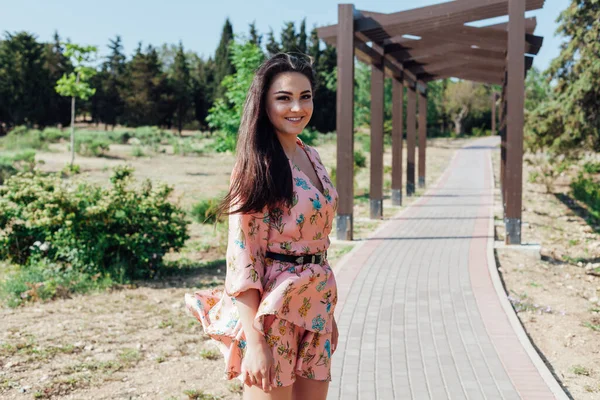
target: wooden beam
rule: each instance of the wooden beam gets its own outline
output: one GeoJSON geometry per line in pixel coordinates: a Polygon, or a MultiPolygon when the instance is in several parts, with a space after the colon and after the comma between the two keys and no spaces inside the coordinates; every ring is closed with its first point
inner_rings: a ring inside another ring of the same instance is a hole
{"type": "Polygon", "coordinates": [[[525,32],[525,25],[524,21],[525,7],[521,0],[509,0],[509,19],[507,63],[507,137],[506,170],[506,215],[505,219],[506,229],[506,244],[521,244],[522,198],[523,143],[525,79],[525,60],[521,53],[525,32]]]}
{"type": "Polygon", "coordinates": [[[403,104],[404,98],[404,89],[402,80],[393,79],[392,82],[392,204],[398,206],[402,206],[402,181],[403,167],[402,152],[403,144],[404,108],[403,104]]]}
{"type": "Polygon", "coordinates": [[[337,32],[337,109],[336,114],[337,146],[337,172],[336,185],[339,195],[339,203],[336,218],[336,235],[339,240],[353,240],[353,202],[354,198],[353,179],[354,152],[353,139],[354,67],[354,7],[350,4],[339,4],[338,9],[339,28],[337,32]]]}
{"type": "Polygon", "coordinates": [[[426,149],[427,127],[427,98],[423,94],[419,93],[418,100],[418,112],[419,117],[418,132],[419,153],[418,162],[418,183],[420,188],[425,188],[426,156],[426,149]]]}
{"type": "Polygon", "coordinates": [[[371,117],[370,182],[370,190],[369,194],[370,200],[370,219],[381,219],[383,216],[383,154],[384,146],[383,139],[384,117],[384,82],[385,78],[382,64],[373,64],[371,68],[371,117]]]}
{"type": "Polygon", "coordinates": [[[407,175],[406,184],[406,192],[407,196],[412,196],[415,191],[415,156],[416,134],[416,113],[417,109],[416,98],[417,94],[416,94],[415,88],[408,88],[407,97],[408,102],[407,105],[407,167],[406,171],[407,175]]]}

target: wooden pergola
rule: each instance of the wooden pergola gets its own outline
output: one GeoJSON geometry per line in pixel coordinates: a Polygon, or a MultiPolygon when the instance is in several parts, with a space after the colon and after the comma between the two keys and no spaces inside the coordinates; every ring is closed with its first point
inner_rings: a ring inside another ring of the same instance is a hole
{"type": "MultiPolygon", "coordinates": [[[[402,156],[404,117],[407,131],[406,196],[412,196],[415,191],[415,183],[424,188],[426,182],[427,94],[427,82],[451,77],[485,83],[502,85],[499,128],[502,139],[501,175],[507,244],[521,244],[522,175],[525,75],[542,44],[543,38],[533,35],[536,25],[536,18],[525,18],[525,12],[542,8],[545,0],[457,0],[436,5],[388,14],[357,10],[350,4],[338,4],[338,24],[318,28],[319,38],[337,47],[337,187],[340,197],[336,223],[338,240],[353,240],[353,187],[354,141],[353,136],[354,58],[371,65],[371,120],[370,217],[378,219],[383,217],[383,138],[384,116],[384,81],[386,74],[393,81],[392,118],[392,201],[394,205],[402,205],[403,163],[402,156]],[[509,22],[481,27],[468,26],[464,24],[507,15],[509,22]],[[419,181],[415,181],[416,142],[419,149],[417,171],[419,181]],[[406,117],[403,115],[404,87],[407,91],[406,117]]],[[[493,98],[493,132],[496,128],[495,94],[493,98]]]]}

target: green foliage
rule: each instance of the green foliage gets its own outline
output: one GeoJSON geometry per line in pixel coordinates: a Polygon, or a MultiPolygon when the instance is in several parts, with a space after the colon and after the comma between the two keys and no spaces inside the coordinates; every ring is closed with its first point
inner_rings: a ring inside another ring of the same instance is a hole
{"type": "Polygon", "coordinates": [[[91,157],[98,157],[106,154],[110,149],[110,141],[106,138],[101,136],[90,134],[83,136],[77,136],[75,140],[75,152],[81,155],[91,157]]]}
{"type": "Polygon", "coordinates": [[[313,129],[309,128],[305,128],[302,133],[297,136],[302,140],[303,144],[304,143],[310,146],[311,146],[315,145],[319,138],[319,136],[318,132],[313,129]]]}
{"type": "Polygon", "coordinates": [[[583,171],[588,174],[599,174],[600,172],[600,162],[589,161],[583,164],[583,171]]]}
{"type": "Polygon", "coordinates": [[[487,106],[489,108],[490,98],[484,86],[480,84],[469,81],[460,81],[456,82],[449,82],[444,94],[446,106],[446,110],[455,126],[455,134],[459,135],[464,132],[463,125],[465,118],[470,114],[475,114],[483,112],[487,106]]]}
{"type": "Polygon", "coordinates": [[[48,146],[44,139],[43,133],[35,128],[30,130],[23,126],[19,126],[9,132],[0,142],[0,148],[11,151],[31,149],[40,150],[47,150],[48,146]]]}
{"type": "Polygon", "coordinates": [[[591,177],[587,177],[583,174],[580,174],[570,185],[574,197],[588,206],[590,212],[595,218],[600,220],[600,182],[595,182],[591,177]]]}
{"type": "Polygon", "coordinates": [[[0,155],[0,185],[2,185],[7,178],[21,171],[31,171],[35,166],[35,151],[30,149],[12,154],[4,154],[0,155]]]}
{"type": "Polygon", "coordinates": [[[561,53],[552,62],[547,72],[547,80],[555,83],[551,97],[539,105],[527,118],[528,145],[534,149],[547,149],[555,153],[577,156],[582,150],[600,151],[600,22],[600,3],[596,0],[571,0],[570,6],[562,12],[558,20],[559,26],[556,32],[567,39],[561,46],[561,53]]]}
{"type": "MultiPolygon", "coordinates": [[[[217,213],[218,207],[220,203],[220,198],[214,198],[210,199],[201,200],[192,206],[191,215],[197,222],[205,224],[212,224],[217,222],[217,213]]],[[[223,217],[218,221],[223,223],[223,217]]]]}
{"type": "Polygon", "coordinates": [[[355,167],[360,168],[366,168],[366,155],[360,150],[355,150],[354,153],[354,161],[355,167]]]}
{"type": "Polygon", "coordinates": [[[66,73],[57,81],[55,89],[60,95],[68,97],[74,97],[85,100],[94,95],[96,89],[90,86],[89,81],[97,71],[93,68],[86,65],[94,59],[97,48],[94,46],[82,46],[71,43],[65,43],[65,56],[70,59],[74,67],[74,72],[66,73]]]}
{"type": "Polygon", "coordinates": [[[218,138],[220,143],[214,149],[220,151],[234,150],[246,96],[251,84],[256,70],[264,60],[264,56],[261,50],[255,45],[248,40],[232,42],[230,47],[231,59],[236,71],[233,75],[228,75],[223,79],[222,84],[226,91],[223,99],[218,99],[210,110],[207,119],[208,125],[212,128],[222,132],[222,136],[218,138]]]}
{"type": "Polygon", "coordinates": [[[48,262],[48,260],[39,260],[17,270],[10,274],[0,285],[0,298],[2,302],[10,307],[16,307],[26,302],[63,298],[67,298],[76,293],[81,293],[108,288],[114,284],[110,276],[98,274],[93,274],[77,271],[70,267],[48,262]]]}
{"type": "Polygon", "coordinates": [[[148,179],[138,190],[132,187],[132,169],[128,167],[116,167],[111,178],[112,186],[107,189],[87,183],[75,184],[62,182],[58,175],[43,176],[36,173],[24,173],[11,177],[0,190],[0,258],[22,265],[29,266],[41,261],[63,265],[84,273],[107,273],[119,280],[152,276],[162,264],[163,256],[171,249],[180,249],[188,237],[186,216],[181,209],[167,200],[173,188],[164,185],[154,188],[148,179]]]}
{"type": "Polygon", "coordinates": [[[523,160],[528,164],[534,167],[535,175],[535,182],[540,183],[544,185],[547,193],[553,193],[555,180],[572,165],[572,161],[568,158],[560,155],[557,156],[551,153],[540,151],[529,155],[523,160]]]}

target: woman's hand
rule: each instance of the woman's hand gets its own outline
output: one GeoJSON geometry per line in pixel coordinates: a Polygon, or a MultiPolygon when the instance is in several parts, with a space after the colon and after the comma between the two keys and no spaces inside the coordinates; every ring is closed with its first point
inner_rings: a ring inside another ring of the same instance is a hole
{"type": "Polygon", "coordinates": [[[339,333],[338,331],[337,324],[334,317],[333,322],[332,341],[332,354],[335,352],[338,344],[339,333]]]}
{"type": "Polygon", "coordinates": [[[242,361],[241,370],[241,374],[246,385],[261,387],[264,392],[270,392],[273,375],[273,366],[274,362],[272,352],[264,337],[259,340],[247,344],[247,349],[242,361]]]}

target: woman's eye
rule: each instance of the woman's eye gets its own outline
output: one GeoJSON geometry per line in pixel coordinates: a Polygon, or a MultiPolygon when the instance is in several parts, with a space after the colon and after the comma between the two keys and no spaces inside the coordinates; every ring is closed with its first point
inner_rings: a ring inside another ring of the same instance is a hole
{"type": "Polygon", "coordinates": [[[289,97],[287,96],[281,96],[276,98],[277,100],[281,100],[286,101],[284,100],[289,100],[289,97]]]}
{"type": "Polygon", "coordinates": [[[312,95],[308,94],[306,95],[305,95],[301,98],[306,99],[311,99],[312,97],[312,95]]]}

